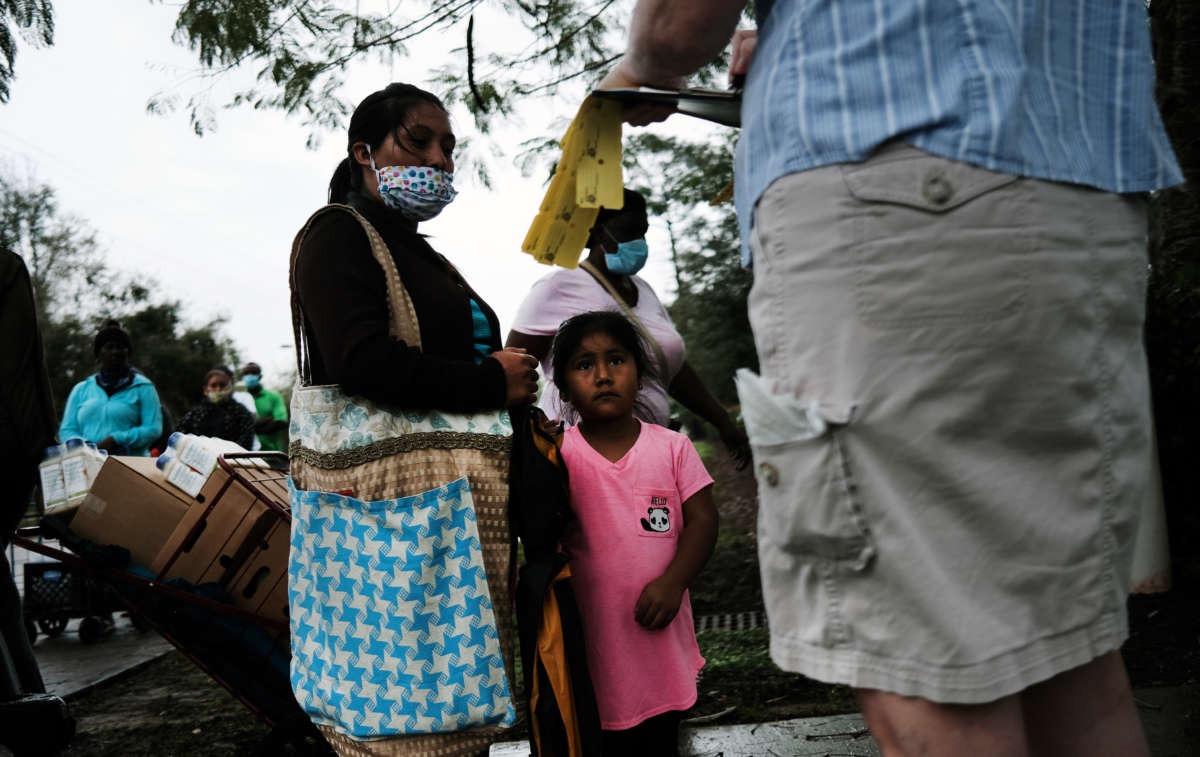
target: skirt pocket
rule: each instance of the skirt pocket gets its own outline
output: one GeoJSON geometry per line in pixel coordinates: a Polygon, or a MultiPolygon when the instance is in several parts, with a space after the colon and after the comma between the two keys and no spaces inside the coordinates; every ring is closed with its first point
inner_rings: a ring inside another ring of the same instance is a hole
{"type": "Polygon", "coordinates": [[[465,478],[413,496],[387,500],[366,501],[335,493],[291,489],[293,524],[289,572],[292,648],[291,680],[297,700],[314,721],[360,741],[405,734],[455,731],[479,725],[512,725],[515,714],[484,569],[471,490],[465,478]]]}
{"type": "Polygon", "coordinates": [[[1032,202],[1029,186],[1013,176],[933,156],[912,148],[894,146],[875,160],[843,166],[843,176],[852,201],[853,219],[849,250],[854,263],[856,309],[863,322],[878,329],[900,330],[909,338],[920,336],[938,341],[952,335],[959,341],[989,344],[995,335],[979,326],[1014,323],[1025,309],[1030,283],[1033,240],[1028,228],[1041,212],[1032,202]]]}
{"type": "Polygon", "coordinates": [[[787,553],[829,561],[859,571],[866,569],[876,551],[857,496],[851,465],[839,435],[853,419],[854,406],[835,407],[804,403],[792,397],[771,392],[762,378],[743,368],[737,373],[737,386],[743,414],[752,445],[760,500],[760,537],[787,553]]]}

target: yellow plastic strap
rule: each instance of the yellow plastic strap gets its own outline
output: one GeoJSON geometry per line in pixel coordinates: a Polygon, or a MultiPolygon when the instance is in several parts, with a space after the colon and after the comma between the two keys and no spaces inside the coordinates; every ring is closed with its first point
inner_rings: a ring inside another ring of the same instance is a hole
{"type": "Polygon", "coordinates": [[[589,97],[584,102],[561,142],[563,153],[549,187],[522,245],[522,250],[535,258],[538,262],[576,268],[600,207],[619,209],[623,204],[623,180],[621,163],[622,105],[618,101],[589,97]]]}

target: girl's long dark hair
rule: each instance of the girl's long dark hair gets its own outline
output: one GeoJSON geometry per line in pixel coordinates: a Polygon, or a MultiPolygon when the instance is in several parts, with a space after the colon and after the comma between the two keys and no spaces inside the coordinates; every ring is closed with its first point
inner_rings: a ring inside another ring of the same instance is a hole
{"type": "MultiPolygon", "coordinates": [[[[554,383],[564,402],[564,412],[570,416],[576,415],[576,410],[570,405],[567,387],[568,363],[584,339],[592,334],[601,333],[608,335],[629,353],[634,362],[640,381],[656,377],[656,372],[648,358],[648,349],[637,329],[625,315],[615,311],[590,311],[571,317],[562,323],[554,337],[551,348],[551,363],[554,383]]],[[[635,403],[635,415],[642,418],[651,417],[640,397],[635,403]]],[[[575,417],[568,417],[573,422],[575,417]]]]}
{"type": "Polygon", "coordinates": [[[430,103],[445,111],[445,106],[438,97],[413,85],[402,83],[392,83],[385,88],[369,95],[357,106],[350,119],[347,141],[347,156],[338,165],[329,183],[328,201],[332,203],[345,203],[351,191],[361,191],[362,185],[361,167],[354,158],[352,147],[356,142],[366,142],[374,152],[387,137],[402,125],[413,106],[423,103],[430,103]]]}

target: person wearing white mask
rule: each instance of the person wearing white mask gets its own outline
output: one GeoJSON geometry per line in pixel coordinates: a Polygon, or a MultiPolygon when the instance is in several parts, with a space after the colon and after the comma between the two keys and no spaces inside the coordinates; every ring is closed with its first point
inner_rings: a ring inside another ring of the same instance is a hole
{"type": "Polygon", "coordinates": [[[202,390],[204,397],[199,403],[188,410],[176,425],[176,430],[183,433],[223,439],[234,442],[247,450],[251,450],[254,440],[254,417],[246,408],[233,398],[233,377],[225,367],[215,367],[206,374],[202,390]]]}
{"type": "Polygon", "coordinates": [[[420,329],[420,348],[390,336],[386,279],[360,222],[350,213],[325,213],[310,224],[296,258],[293,287],[304,312],[305,339],[314,383],[339,384],[345,393],[415,409],[467,412],[531,402],[536,391],[535,361],[525,354],[501,350],[499,322],[494,312],[446,259],[417,230],[418,224],[439,214],[457,193],[453,188],[455,136],[445,108],[435,95],[408,84],[394,83],[362,100],[352,116],[348,131],[348,151],[329,184],[329,203],[350,206],[369,222],[389,249],[398,275],[410,297],[420,329]]]}
{"type": "Polygon", "coordinates": [[[666,427],[669,423],[669,398],[673,398],[713,425],[741,469],[751,460],[747,438],[686,360],[684,342],[664,306],[648,283],[637,275],[647,261],[649,249],[645,237],[648,226],[646,202],[641,194],[626,187],[621,210],[602,208],[598,213],[588,241],[589,252],[578,268],[557,270],[536,282],[523,301],[505,345],[520,348],[539,359],[547,380],[539,403],[548,416],[574,424],[569,406],[562,402],[553,382],[553,371],[549,360],[551,344],[560,324],[572,316],[595,310],[623,310],[635,323],[640,322],[640,331],[654,369],[644,377],[633,413],[642,420],[666,427]]]}
{"type": "MultiPolygon", "coordinates": [[[[447,417],[509,418],[501,410],[534,402],[537,361],[522,351],[502,349],[499,322],[491,307],[417,229],[452,201],[455,135],[441,99],[412,85],[395,83],[364,98],[349,120],[346,154],[329,182],[329,204],[311,216],[293,243],[291,286],[299,381],[292,397],[293,552],[289,580],[337,570],[340,558],[310,562],[301,537],[332,526],[318,514],[325,505],[353,518],[360,512],[387,513],[385,525],[374,532],[373,541],[428,567],[447,557],[431,536],[414,545],[401,539],[401,520],[430,511],[430,506],[412,507],[411,482],[444,475],[445,482],[462,481],[473,497],[464,507],[490,588],[489,620],[484,620],[481,603],[464,622],[496,638],[505,671],[502,682],[488,683],[482,675],[447,680],[408,696],[418,664],[399,640],[411,639],[433,653],[429,615],[413,608],[434,606],[435,598],[421,599],[408,571],[386,569],[359,570],[364,595],[400,597],[384,628],[379,613],[365,612],[341,625],[373,640],[360,651],[393,666],[329,665],[324,650],[344,648],[342,634],[322,632],[320,642],[293,631],[292,683],[299,701],[338,754],[408,756],[473,757],[504,736],[503,715],[485,725],[435,721],[450,699],[481,702],[512,680],[512,610],[507,580],[512,573],[507,464],[490,455],[491,475],[462,474],[457,444],[486,435],[450,432],[447,417]],[[375,702],[360,698],[340,708],[341,692],[356,690],[366,672],[380,702],[397,695],[420,716],[389,711],[385,718],[375,702]],[[452,463],[405,467],[404,447],[416,437],[452,463]],[[344,441],[336,453],[317,450],[314,440],[323,435],[344,441]],[[405,425],[419,422],[440,429],[417,435],[405,425]],[[329,402],[345,402],[344,410],[328,415],[329,402]],[[354,488],[332,482],[354,475],[354,488]],[[361,720],[353,707],[374,708],[361,720]]],[[[315,590],[306,596],[293,595],[293,619],[311,612],[342,612],[334,591],[315,590]]],[[[449,635],[437,654],[455,658],[449,635]]],[[[442,489],[421,492],[438,502],[442,489]]],[[[475,662],[496,657],[471,654],[475,662]]],[[[483,450],[468,450],[484,460],[483,450]]]]}
{"type": "MultiPolygon", "coordinates": [[[[248,411],[255,422],[255,428],[258,428],[258,415],[255,398],[242,384],[234,384],[230,389],[232,399],[248,411]]],[[[253,451],[263,449],[256,433],[252,438],[251,446],[245,448],[253,451]]],[[[228,365],[222,364],[214,367],[233,377],[234,373],[228,365]]]]}

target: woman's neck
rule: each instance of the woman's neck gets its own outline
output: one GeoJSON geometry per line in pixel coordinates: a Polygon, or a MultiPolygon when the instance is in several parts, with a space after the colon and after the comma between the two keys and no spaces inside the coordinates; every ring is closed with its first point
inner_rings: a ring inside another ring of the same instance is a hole
{"type": "Polygon", "coordinates": [[[631,276],[613,273],[608,268],[605,259],[606,250],[597,242],[589,251],[588,260],[617,290],[631,307],[637,305],[638,293],[637,288],[631,276]]]}
{"type": "Polygon", "coordinates": [[[107,366],[101,365],[97,373],[103,381],[113,383],[125,379],[132,372],[129,363],[122,364],[113,366],[107,366]]]}
{"type": "Polygon", "coordinates": [[[415,233],[417,229],[418,223],[397,210],[388,207],[377,197],[364,189],[351,191],[347,197],[347,203],[363,214],[368,216],[369,220],[385,222],[389,225],[403,228],[415,233]]]}
{"type": "Polygon", "coordinates": [[[586,443],[611,462],[616,462],[623,458],[634,445],[640,435],[641,423],[630,413],[629,415],[609,420],[583,420],[577,425],[586,443]]]}

